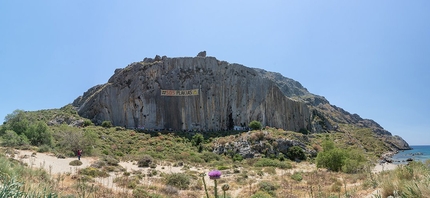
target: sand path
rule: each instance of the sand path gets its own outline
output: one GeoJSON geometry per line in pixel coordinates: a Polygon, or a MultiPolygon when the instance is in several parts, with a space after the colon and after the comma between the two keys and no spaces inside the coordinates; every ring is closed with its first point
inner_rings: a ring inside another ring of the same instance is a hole
{"type": "Polygon", "coordinates": [[[77,160],[77,157],[71,158],[66,158],[64,159],[58,158],[52,154],[46,153],[37,153],[33,151],[27,150],[15,150],[15,159],[19,160],[28,165],[28,167],[35,168],[43,168],[51,174],[60,174],[69,173],[73,174],[77,172],[77,170],[88,167],[96,160],[95,158],[81,157],[82,165],[78,166],[72,166],[68,164],[72,161],[77,160]]]}

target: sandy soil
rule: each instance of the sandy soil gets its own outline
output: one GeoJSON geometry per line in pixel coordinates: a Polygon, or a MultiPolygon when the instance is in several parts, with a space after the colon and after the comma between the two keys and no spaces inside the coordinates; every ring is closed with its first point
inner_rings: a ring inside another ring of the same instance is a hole
{"type": "Polygon", "coordinates": [[[383,171],[387,171],[394,170],[398,165],[390,163],[385,163],[379,164],[380,163],[376,164],[372,171],[372,173],[378,173],[383,171]]]}
{"type": "Polygon", "coordinates": [[[73,158],[68,158],[62,159],[58,158],[51,154],[45,153],[37,153],[33,151],[25,150],[16,150],[14,158],[28,164],[29,167],[34,168],[42,168],[52,174],[65,173],[69,173],[74,174],[80,169],[85,168],[91,165],[95,160],[94,158],[86,158],[85,156],[81,157],[81,162],[84,163],[80,166],[73,166],[69,165],[70,161],[77,160],[77,157],[73,158]]]}

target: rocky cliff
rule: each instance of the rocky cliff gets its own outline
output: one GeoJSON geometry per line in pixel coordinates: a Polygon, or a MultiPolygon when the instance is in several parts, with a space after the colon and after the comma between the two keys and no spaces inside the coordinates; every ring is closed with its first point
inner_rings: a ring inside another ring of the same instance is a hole
{"type": "MultiPolygon", "coordinates": [[[[118,126],[123,126],[129,128],[144,128],[150,130],[168,130],[207,131],[241,129],[253,120],[258,120],[264,125],[292,131],[311,132],[323,132],[339,130],[338,124],[352,124],[362,127],[372,128],[378,135],[391,137],[391,134],[372,120],[362,119],[359,115],[349,113],[338,107],[331,105],[324,97],[311,94],[298,82],[275,73],[218,60],[213,57],[206,57],[206,53],[199,53],[198,57],[188,57],[172,58],[156,56],[154,59],[146,58],[141,62],[132,63],[123,69],[117,69],[113,75],[106,84],[95,86],[76,99],[73,103],[81,116],[88,118],[97,123],[107,120],[118,126]]],[[[409,148],[406,142],[399,137],[389,143],[400,150],[409,148]]]]}

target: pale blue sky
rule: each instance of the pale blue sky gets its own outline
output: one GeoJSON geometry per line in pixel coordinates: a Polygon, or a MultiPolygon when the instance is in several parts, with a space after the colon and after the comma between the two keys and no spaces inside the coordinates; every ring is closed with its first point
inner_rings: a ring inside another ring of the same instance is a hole
{"type": "Polygon", "coordinates": [[[0,120],[16,109],[35,110],[63,107],[94,85],[105,83],[117,68],[123,68],[129,64],[157,54],[171,57],[184,56],[195,56],[199,51],[206,50],[209,56],[214,56],[221,60],[276,72],[298,81],[311,92],[325,97],[333,104],[362,117],[372,119],[394,134],[401,136],[411,144],[430,144],[430,122],[428,118],[430,107],[430,77],[430,0],[400,1],[284,1],[200,1],[62,1],[53,0],[49,1],[0,1],[0,85],[0,120]]]}

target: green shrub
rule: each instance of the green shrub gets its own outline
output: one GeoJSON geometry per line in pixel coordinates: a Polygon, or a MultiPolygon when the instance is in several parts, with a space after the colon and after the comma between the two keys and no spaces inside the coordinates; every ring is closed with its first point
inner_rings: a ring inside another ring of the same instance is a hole
{"type": "Polygon", "coordinates": [[[212,152],[208,152],[206,151],[202,153],[201,157],[205,162],[218,161],[222,158],[217,154],[212,152]]]}
{"type": "Polygon", "coordinates": [[[291,179],[292,179],[299,182],[303,179],[302,174],[301,172],[295,172],[291,175],[291,179]]]}
{"type": "Polygon", "coordinates": [[[226,170],[231,168],[227,166],[226,166],[218,166],[217,169],[220,170],[226,170]]]}
{"type": "Polygon", "coordinates": [[[83,163],[79,160],[74,160],[70,162],[69,165],[74,166],[81,166],[83,163]]]}
{"type": "Polygon", "coordinates": [[[364,164],[366,159],[361,151],[355,150],[348,150],[339,148],[335,148],[333,141],[326,140],[323,144],[323,152],[319,152],[316,159],[317,167],[321,167],[326,168],[332,171],[342,171],[346,173],[355,173],[363,170],[364,164]]]}
{"type": "Polygon", "coordinates": [[[112,121],[103,121],[101,126],[107,128],[109,128],[113,126],[111,122],[112,121]]]}
{"type": "Polygon", "coordinates": [[[197,134],[193,136],[191,142],[193,146],[197,146],[201,145],[204,141],[204,138],[202,134],[198,133],[197,134]]]}
{"type": "Polygon", "coordinates": [[[17,146],[20,144],[21,140],[20,136],[18,134],[11,130],[6,130],[3,136],[2,135],[3,140],[3,144],[4,146],[8,146],[12,147],[17,146]]]}
{"type": "Polygon", "coordinates": [[[249,127],[253,130],[260,130],[262,128],[262,124],[258,121],[254,120],[255,121],[251,121],[249,125],[249,127]]]}
{"type": "Polygon", "coordinates": [[[89,126],[93,124],[91,121],[92,120],[84,120],[83,125],[85,127],[89,126]]]}
{"type": "Polygon", "coordinates": [[[298,146],[291,146],[293,147],[289,147],[287,151],[287,157],[291,160],[299,161],[307,159],[306,158],[305,154],[302,148],[298,146]]]}
{"type": "Polygon", "coordinates": [[[153,162],[153,158],[149,155],[145,155],[141,157],[142,158],[138,160],[138,167],[149,167],[153,162]]]}
{"type": "Polygon", "coordinates": [[[42,153],[49,152],[50,151],[50,147],[47,145],[41,145],[43,146],[39,146],[37,150],[37,152],[42,153]]]}
{"type": "Polygon", "coordinates": [[[260,167],[269,167],[267,166],[278,167],[279,165],[279,161],[274,160],[274,159],[265,158],[261,158],[253,164],[255,165],[253,166],[260,167]]]}
{"type": "Polygon", "coordinates": [[[260,191],[263,191],[267,193],[272,196],[275,196],[275,192],[277,189],[279,187],[270,181],[261,181],[258,185],[260,191]]]}
{"type": "Polygon", "coordinates": [[[100,170],[93,167],[89,167],[79,170],[79,172],[80,174],[89,176],[94,177],[107,177],[110,175],[107,172],[101,171],[100,170]]]}
{"type": "Polygon", "coordinates": [[[188,189],[188,188],[190,184],[190,177],[184,173],[174,173],[172,174],[167,174],[165,177],[165,181],[166,185],[170,185],[176,187],[180,189],[188,189]]]}
{"type": "Polygon", "coordinates": [[[233,160],[234,161],[239,161],[239,162],[243,160],[243,156],[237,153],[235,155],[234,153],[233,160]]]}
{"type": "Polygon", "coordinates": [[[317,167],[321,168],[321,167],[329,169],[329,170],[338,172],[338,171],[342,170],[342,167],[344,164],[346,156],[344,150],[336,148],[333,149],[328,151],[325,151],[318,153],[316,160],[317,164],[317,167]]]}
{"type": "Polygon", "coordinates": [[[132,195],[135,198],[149,198],[151,197],[149,193],[141,186],[137,186],[134,190],[133,188],[132,195]]]}
{"type": "Polygon", "coordinates": [[[52,135],[46,123],[42,121],[37,121],[39,122],[34,123],[29,126],[25,132],[26,137],[29,139],[31,144],[37,146],[44,145],[42,144],[51,145],[52,143],[52,135]]]}

